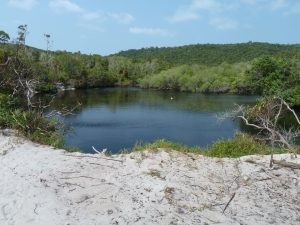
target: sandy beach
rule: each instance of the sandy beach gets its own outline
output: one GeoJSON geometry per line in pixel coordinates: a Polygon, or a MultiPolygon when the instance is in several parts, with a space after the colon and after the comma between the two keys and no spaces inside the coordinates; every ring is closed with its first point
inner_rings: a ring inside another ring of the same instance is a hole
{"type": "MultiPolygon", "coordinates": [[[[0,225],[54,225],[151,224],[267,224],[300,224],[300,169],[276,165],[269,169],[269,162],[270,156],[247,156],[236,159],[220,158],[209,158],[201,155],[187,154],[159,149],[152,151],[137,152],[125,155],[108,156],[77,153],[72,153],[37,144],[12,135],[0,135],[0,225]]],[[[290,154],[275,155],[275,159],[300,164],[300,154],[296,159],[290,154]]],[[[101,150],[101,145],[95,147],[101,150]]]]}

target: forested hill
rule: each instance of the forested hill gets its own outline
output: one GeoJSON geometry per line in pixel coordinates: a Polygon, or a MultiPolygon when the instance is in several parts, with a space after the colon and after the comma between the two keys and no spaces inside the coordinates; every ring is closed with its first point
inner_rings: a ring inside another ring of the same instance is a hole
{"type": "Polygon", "coordinates": [[[280,54],[292,54],[300,52],[300,44],[291,44],[287,45],[256,42],[247,42],[249,43],[229,44],[199,44],[176,47],[160,47],[162,48],[154,47],[144,48],[137,50],[133,49],[125,51],[121,51],[113,55],[131,58],[142,59],[146,60],[157,59],[165,61],[174,64],[192,64],[217,65],[223,62],[232,63],[251,61],[255,58],[266,56],[272,56],[280,54]]]}

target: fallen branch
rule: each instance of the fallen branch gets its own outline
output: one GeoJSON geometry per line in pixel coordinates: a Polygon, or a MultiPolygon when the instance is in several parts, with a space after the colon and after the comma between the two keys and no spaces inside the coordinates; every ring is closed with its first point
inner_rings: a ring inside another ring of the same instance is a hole
{"type": "Polygon", "coordinates": [[[89,164],[97,165],[104,166],[116,169],[118,168],[112,166],[100,164],[98,163],[91,163],[89,164]]]}
{"type": "Polygon", "coordinates": [[[228,207],[230,203],[233,199],[234,198],[236,193],[234,193],[226,205],[223,211],[223,214],[227,208],[228,207]]]}
{"type": "Polygon", "coordinates": [[[36,203],[35,206],[34,212],[37,216],[38,215],[36,211],[37,205],[36,203]]]}
{"type": "Polygon", "coordinates": [[[291,162],[288,162],[280,160],[273,160],[273,161],[274,164],[278,164],[283,166],[292,167],[300,168],[300,164],[295,163],[291,162]]]}
{"type": "Polygon", "coordinates": [[[101,152],[100,152],[93,147],[95,146],[92,146],[92,148],[96,153],[101,154],[101,152]]]}
{"type": "Polygon", "coordinates": [[[102,150],[102,152],[100,152],[96,149],[95,148],[93,145],[92,148],[95,152],[99,154],[104,155],[106,154],[107,148],[102,150]]]}
{"type": "Polygon", "coordinates": [[[103,159],[115,161],[122,162],[122,163],[125,161],[121,160],[115,159],[104,157],[98,158],[100,157],[88,156],[79,156],[71,155],[67,155],[65,156],[70,156],[75,157],[82,158],[86,157],[99,159],[103,159]]]}
{"type": "Polygon", "coordinates": [[[70,172],[60,172],[63,173],[80,173],[77,171],[72,171],[70,172]]]}
{"type": "Polygon", "coordinates": [[[57,185],[57,186],[61,187],[65,187],[67,185],[71,185],[78,186],[82,188],[86,188],[80,185],[67,182],[66,183],[57,185]]]}
{"type": "Polygon", "coordinates": [[[76,177],[63,177],[59,179],[69,179],[82,178],[88,178],[93,179],[100,180],[100,179],[87,176],[80,176],[76,177]]]}

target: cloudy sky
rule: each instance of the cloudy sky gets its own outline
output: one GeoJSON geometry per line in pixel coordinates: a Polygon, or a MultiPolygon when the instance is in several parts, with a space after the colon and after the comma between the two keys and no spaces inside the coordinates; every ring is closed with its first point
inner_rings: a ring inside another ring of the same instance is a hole
{"type": "Polygon", "coordinates": [[[53,41],[52,50],[65,50],[73,52],[81,51],[82,53],[91,54],[109,55],[123,50],[144,48],[153,46],[163,47],[211,43],[219,44],[230,43],[240,43],[249,41],[288,44],[300,43],[300,0],[295,0],[2,0],[0,10],[0,28],[10,35],[11,39],[17,37],[17,27],[22,24],[27,24],[29,33],[26,43],[34,47],[45,49],[47,45],[43,34],[50,34],[53,41]]]}

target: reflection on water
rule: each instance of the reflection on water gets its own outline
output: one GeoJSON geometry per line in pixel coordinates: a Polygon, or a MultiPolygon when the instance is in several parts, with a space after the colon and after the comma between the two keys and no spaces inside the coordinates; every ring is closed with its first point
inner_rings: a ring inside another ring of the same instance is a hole
{"type": "Polygon", "coordinates": [[[86,153],[94,153],[91,146],[95,146],[98,149],[108,148],[112,153],[116,153],[125,148],[132,148],[136,141],[151,142],[159,138],[163,138],[191,146],[205,146],[221,138],[228,138],[233,136],[236,131],[245,130],[250,128],[244,126],[242,122],[238,120],[235,121],[227,120],[220,125],[216,123],[215,114],[222,111],[234,107],[234,103],[249,105],[253,105],[259,96],[222,95],[150,90],[143,90],[131,87],[125,88],[109,88],[68,91],[59,93],[55,101],[51,106],[51,109],[56,109],[68,106],[74,106],[78,101],[83,105],[75,111],[76,115],[66,117],[66,122],[76,130],[74,132],[66,135],[66,144],[69,146],[77,146],[86,153]]]}

